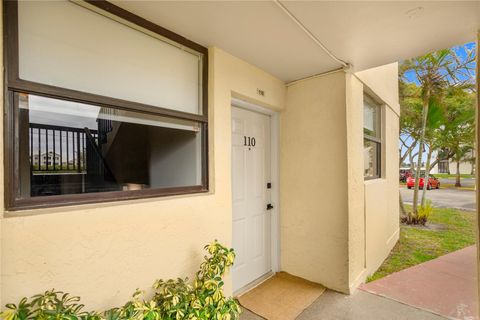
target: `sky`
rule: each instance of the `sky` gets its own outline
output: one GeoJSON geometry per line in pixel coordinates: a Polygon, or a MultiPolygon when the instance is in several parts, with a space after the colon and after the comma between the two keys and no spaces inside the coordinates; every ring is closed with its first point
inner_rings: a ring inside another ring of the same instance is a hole
{"type": "MultiPolygon", "coordinates": [[[[461,59],[465,59],[468,55],[467,50],[474,50],[476,45],[474,41],[463,45],[457,46],[456,46],[452,48],[457,54],[461,59]]],[[[410,71],[412,72],[409,72],[405,73],[405,77],[407,81],[407,82],[419,84],[419,82],[414,72],[410,71]]],[[[426,152],[423,153],[422,161],[425,162],[426,160],[426,152]]],[[[476,63],[476,62],[474,62],[470,65],[475,71],[476,63]]],[[[473,73],[470,78],[471,79],[475,79],[475,73],[473,70],[473,73]]],[[[402,146],[401,142],[399,142],[400,146],[401,149],[402,147],[402,151],[406,149],[406,148],[402,146]]],[[[418,150],[418,147],[417,147],[414,152],[415,154],[418,150]]],[[[460,80],[468,80],[465,76],[464,78],[460,80]]],[[[410,161],[407,158],[406,162],[410,161]]]]}
{"type": "MultiPolygon", "coordinates": [[[[464,45],[458,46],[453,47],[452,49],[464,60],[467,56],[467,50],[473,50],[475,47],[475,42],[471,42],[464,45]]],[[[412,72],[407,72],[405,75],[408,82],[411,82],[419,84],[419,83],[414,72],[410,71],[412,72]]],[[[472,63],[473,69],[475,66],[475,62],[472,63]]],[[[465,80],[465,77],[464,79],[461,80],[465,80]]]]}

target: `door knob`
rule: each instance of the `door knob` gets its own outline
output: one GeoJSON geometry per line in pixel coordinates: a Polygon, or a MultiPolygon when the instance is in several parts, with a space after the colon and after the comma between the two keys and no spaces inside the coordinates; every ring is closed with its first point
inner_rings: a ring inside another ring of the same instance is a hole
{"type": "Polygon", "coordinates": [[[273,209],[275,207],[273,205],[269,203],[269,205],[268,203],[266,209],[269,210],[273,209]]]}

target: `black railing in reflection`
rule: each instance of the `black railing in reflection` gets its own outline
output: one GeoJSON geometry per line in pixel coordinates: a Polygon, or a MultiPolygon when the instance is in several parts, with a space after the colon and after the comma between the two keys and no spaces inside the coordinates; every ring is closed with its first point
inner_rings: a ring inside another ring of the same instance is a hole
{"type": "MultiPolygon", "coordinates": [[[[30,143],[30,162],[32,173],[87,173],[87,144],[89,140],[84,128],[77,128],[30,123],[29,129],[30,143]]],[[[98,134],[96,130],[89,130],[91,140],[98,144],[98,134]]]]}
{"type": "Polygon", "coordinates": [[[91,170],[87,173],[92,175],[97,175],[98,177],[102,177],[102,182],[107,182],[116,186],[117,182],[111,170],[102,154],[102,151],[99,146],[98,139],[98,134],[96,137],[89,128],[85,127],[84,130],[85,136],[87,139],[87,162],[91,166],[95,166],[97,170],[91,170]],[[93,150],[93,152],[90,151],[93,150]]]}

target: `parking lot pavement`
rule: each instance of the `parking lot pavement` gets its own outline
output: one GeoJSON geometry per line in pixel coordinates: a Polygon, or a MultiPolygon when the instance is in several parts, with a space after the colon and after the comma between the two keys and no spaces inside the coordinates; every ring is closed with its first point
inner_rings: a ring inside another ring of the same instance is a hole
{"type": "MultiPolygon", "coordinates": [[[[446,189],[433,189],[428,191],[427,192],[427,199],[431,200],[434,207],[454,208],[459,209],[471,211],[476,211],[476,206],[475,191],[466,190],[446,189]]],[[[407,204],[411,204],[413,201],[413,189],[410,190],[405,187],[400,187],[401,192],[403,200],[407,204]]],[[[423,191],[419,191],[419,198],[420,200],[423,191]]]]}
{"type": "MultiPolygon", "coordinates": [[[[461,183],[462,187],[474,187],[475,185],[475,179],[473,178],[461,178],[461,183]]],[[[445,185],[449,184],[454,185],[456,181],[456,179],[454,178],[438,178],[441,184],[445,185]]]]}

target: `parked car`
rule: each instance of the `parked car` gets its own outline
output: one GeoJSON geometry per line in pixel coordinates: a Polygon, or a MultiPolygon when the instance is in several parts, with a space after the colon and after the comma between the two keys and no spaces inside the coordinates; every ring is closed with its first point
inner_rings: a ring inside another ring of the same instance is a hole
{"type": "Polygon", "coordinates": [[[400,182],[406,182],[407,178],[411,176],[412,176],[412,170],[411,172],[410,168],[400,168],[399,174],[400,180],[400,182]]]}
{"type": "MultiPolygon", "coordinates": [[[[440,188],[440,182],[437,178],[432,175],[429,175],[428,183],[427,185],[427,189],[429,190],[433,188],[438,189],[440,188]]],[[[415,177],[412,175],[406,179],[408,189],[412,189],[415,185],[415,177]]],[[[421,175],[419,182],[419,186],[422,190],[424,186],[424,175],[421,175]]]]}

